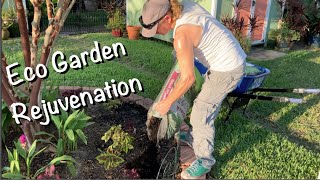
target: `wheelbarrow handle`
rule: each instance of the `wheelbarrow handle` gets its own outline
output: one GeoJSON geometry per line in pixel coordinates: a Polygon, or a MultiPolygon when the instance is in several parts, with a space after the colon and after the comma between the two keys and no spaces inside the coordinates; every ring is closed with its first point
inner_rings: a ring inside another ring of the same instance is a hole
{"type": "Polygon", "coordinates": [[[284,102],[287,102],[299,104],[305,103],[307,102],[303,99],[293,98],[287,98],[287,101],[284,102]]]}
{"type": "Polygon", "coordinates": [[[306,103],[306,101],[304,99],[296,98],[283,97],[273,96],[266,96],[250,94],[229,94],[229,96],[241,98],[250,99],[254,99],[270,101],[281,102],[285,102],[301,104],[302,103],[306,103]]]}
{"type": "Polygon", "coordinates": [[[320,95],[320,89],[306,89],[300,88],[298,89],[294,89],[293,92],[296,93],[300,93],[313,94],[320,95]]]}
{"type": "Polygon", "coordinates": [[[256,88],[250,91],[255,92],[287,92],[303,94],[313,94],[320,95],[320,89],[312,89],[296,88],[286,88],[288,89],[282,88],[256,88]]]}

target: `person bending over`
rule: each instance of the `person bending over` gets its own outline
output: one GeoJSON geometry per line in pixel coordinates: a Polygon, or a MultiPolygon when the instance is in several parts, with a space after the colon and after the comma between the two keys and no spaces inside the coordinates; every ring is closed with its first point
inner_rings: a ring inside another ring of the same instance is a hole
{"type": "Polygon", "coordinates": [[[146,37],[151,37],[157,34],[164,35],[173,30],[174,48],[180,70],[180,78],[167,98],[159,102],[155,106],[155,110],[164,116],[170,109],[171,105],[188,91],[195,81],[194,66],[194,56],[208,69],[205,75],[205,81],[200,92],[194,102],[190,118],[190,122],[192,126],[190,132],[180,133],[180,139],[193,147],[197,159],[180,174],[183,179],[196,179],[210,171],[215,162],[213,155],[215,130],[214,122],[219,112],[222,101],[226,98],[227,94],[234,90],[244,74],[245,60],[247,56],[236,39],[231,32],[209,13],[196,3],[185,0],[181,2],[174,0],[147,0],[144,5],[141,16],[139,20],[143,28],[141,34],[146,37]]]}

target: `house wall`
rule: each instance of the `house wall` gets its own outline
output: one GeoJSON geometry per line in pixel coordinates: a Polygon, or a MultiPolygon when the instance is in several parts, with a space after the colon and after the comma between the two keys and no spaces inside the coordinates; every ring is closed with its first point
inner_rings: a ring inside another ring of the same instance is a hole
{"type": "Polygon", "coordinates": [[[220,20],[223,17],[228,16],[232,16],[233,14],[233,6],[232,6],[234,2],[234,0],[216,0],[217,2],[217,9],[216,7],[217,11],[216,18],[220,20]]]}
{"type": "MultiPolygon", "coordinates": [[[[216,16],[216,18],[220,20],[223,17],[227,15],[232,17],[233,13],[233,6],[234,0],[193,0],[193,1],[197,2],[202,6],[209,12],[216,16]],[[212,9],[216,9],[217,12],[212,12],[212,9]],[[215,8],[211,7],[213,6],[217,6],[215,8]]],[[[140,24],[138,20],[141,15],[142,8],[144,3],[147,0],[126,0],[127,6],[127,11],[126,9],[127,15],[126,20],[128,25],[138,25],[140,24]]],[[[277,22],[281,15],[281,10],[279,5],[276,0],[272,0],[272,6],[271,4],[270,14],[267,27],[267,30],[277,28],[277,22]]],[[[160,35],[156,35],[155,38],[171,42],[172,34],[172,32],[171,32],[164,36],[160,35]]]]}
{"type": "Polygon", "coordinates": [[[266,38],[266,44],[268,40],[268,32],[272,29],[277,29],[278,23],[278,21],[281,17],[281,8],[277,1],[278,0],[272,0],[271,8],[270,9],[270,13],[268,21],[267,31],[266,38]]]}
{"type": "Polygon", "coordinates": [[[270,11],[269,22],[269,29],[275,29],[277,28],[278,20],[280,19],[281,15],[281,8],[277,1],[278,0],[273,0],[272,3],[270,11]]]}

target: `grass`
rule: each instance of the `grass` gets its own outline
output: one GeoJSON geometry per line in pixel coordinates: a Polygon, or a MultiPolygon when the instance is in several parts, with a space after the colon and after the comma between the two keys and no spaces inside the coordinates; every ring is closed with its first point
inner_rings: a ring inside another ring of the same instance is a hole
{"type": "MultiPolygon", "coordinates": [[[[251,101],[247,110],[247,116],[243,115],[240,109],[233,112],[228,124],[223,123],[227,110],[226,105],[221,109],[221,113],[216,121],[216,132],[214,156],[217,161],[211,172],[211,177],[228,179],[241,178],[310,178],[315,179],[320,171],[320,96],[309,95],[304,98],[309,101],[305,104],[294,104],[265,101],[251,101]]],[[[68,57],[72,54],[79,54],[85,50],[91,50],[94,46],[93,41],[97,40],[102,45],[111,46],[112,43],[119,42],[123,43],[127,49],[128,56],[99,64],[92,63],[80,70],[70,69],[67,73],[62,75],[54,72],[49,62],[49,79],[57,85],[71,85],[104,87],[104,82],[113,79],[119,81],[126,81],[132,78],[137,78],[143,83],[144,91],[139,95],[155,99],[161,88],[173,64],[171,55],[172,47],[165,43],[146,40],[130,41],[125,38],[113,38],[108,34],[100,33],[61,37],[60,36],[53,51],[61,50],[68,57]]],[[[304,50],[292,52],[281,58],[270,61],[264,61],[250,60],[250,62],[269,68],[271,73],[264,82],[264,87],[281,88],[293,87],[310,88],[320,88],[320,50],[308,51],[304,50]]],[[[23,65],[21,49],[19,47],[19,39],[4,41],[3,47],[9,64],[18,61],[23,65]]],[[[261,93],[265,95],[276,95],[286,96],[290,94],[261,93]]],[[[22,72],[22,66],[17,71],[22,72]]],[[[301,97],[297,95],[292,97],[301,97]]]]}

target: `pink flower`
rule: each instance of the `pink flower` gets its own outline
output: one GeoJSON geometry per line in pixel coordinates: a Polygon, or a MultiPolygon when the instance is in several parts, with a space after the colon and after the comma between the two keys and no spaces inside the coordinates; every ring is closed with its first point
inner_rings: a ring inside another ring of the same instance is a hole
{"type": "Polygon", "coordinates": [[[125,172],[126,177],[129,179],[140,179],[140,175],[139,174],[135,168],[131,169],[132,170],[128,169],[125,169],[124,174],[125,172]]]}
{"type": "Polygon", "coordinates": [[[26,150],[27,145],[26,142],[26,136],[23,134],[22,134],[19,139],[21,145],[24,150],[26,150]]]}
{"type": "Polygon", "coordinates": [[[19,140],[21,144],[25,144],[26,142],[26,136],[23,134],[22,134],[19,139],[19,140]]]}
{"type": "Polygon", "coordinates": [[[59,180],[60,178],[61,177],[57,174],[55,174],[55,167],[56,166],[52,165],[51,166],[46,168],[44,173],[38,176],[37,179],[52,179],[54,178],[59,180]]]}

